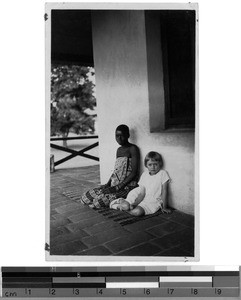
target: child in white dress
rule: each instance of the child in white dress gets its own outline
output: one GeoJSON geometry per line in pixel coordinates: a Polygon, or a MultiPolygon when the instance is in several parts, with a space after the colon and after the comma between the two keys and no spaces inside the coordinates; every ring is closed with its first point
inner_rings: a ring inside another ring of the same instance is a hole
{"type": "Polygon", "coordinates": [[[115,200],[110,203],[110,208],[128,211],[131,215],[138,216],[147,215],[152,214],[156,212],[160,209],[165,213],[169,213],[172,211],[167,208],[167,186],[170,179],[168,173],[164,170],[162,170],[163,162],[161,155],[157,152],[151,151],[146,156],[144,161],[145,167],[148,169],[142,174],[138,184],[140,186],[130,191],[126,199],[120,198],[115,200]]]}

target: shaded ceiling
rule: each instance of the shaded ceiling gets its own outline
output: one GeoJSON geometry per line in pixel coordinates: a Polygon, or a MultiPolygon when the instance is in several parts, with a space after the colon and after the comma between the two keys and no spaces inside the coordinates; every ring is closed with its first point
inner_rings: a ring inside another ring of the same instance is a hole
{"type": "Polygon", "coordinates": [[[91,10],[52,10],[51,15],[51,59],[52,63],[75,63],[80,65],[84,65],[93,66],[93,52],[92,39],[91,16],[91,10]]]}

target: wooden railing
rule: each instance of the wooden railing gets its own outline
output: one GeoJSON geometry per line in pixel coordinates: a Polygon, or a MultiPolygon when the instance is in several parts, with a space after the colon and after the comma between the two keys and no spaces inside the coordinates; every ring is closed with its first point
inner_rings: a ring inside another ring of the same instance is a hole
{"type": "MultiPolygon", "coordinates": [[[[99,161],[99,158],[95,156],[87,154],[85,152],[98,146],[100,144],[97,142],[84,148],[78,151],[68,148],[51,143],[50,144],[51,148],[63,151],[71,154],[67,156],[66,157],[55,162],[54,161],[54,166],[56,166],[65,162],[77,156],[81,156],[86,158],[94,160],[99,161]]],[[[83,139],[95,139],[99,137],[95,135],[96,136],[84,136],[61,138],[51,138],[50,141],[78,140],[83,139]]]]}

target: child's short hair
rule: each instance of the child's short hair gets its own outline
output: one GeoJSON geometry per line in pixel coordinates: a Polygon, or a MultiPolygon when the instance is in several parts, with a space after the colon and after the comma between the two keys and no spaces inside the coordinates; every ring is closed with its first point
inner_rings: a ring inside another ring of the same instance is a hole
{"type": "Polygon", "coordinates": [[[147,162],[152,159],[153,160],[155,160],[159,162],[162,169],[163,164],[163,160],[161,155],[158,152],[152,151],[148,153],[147,154],[145,157],[144,161],[144,165],[147,166],[147,162]]]}

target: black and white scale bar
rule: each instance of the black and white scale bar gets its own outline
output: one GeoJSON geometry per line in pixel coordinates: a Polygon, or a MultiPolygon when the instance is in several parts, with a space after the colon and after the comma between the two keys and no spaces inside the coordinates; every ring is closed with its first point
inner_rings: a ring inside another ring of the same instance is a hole
{"type": "Polygon", "coordinates": [[[81,288],[106,288],[106,284],[104,283],[49,283],[51,284],[45,283],[4,283],[3,285],[2,283],[2,288],[45,288],[49,289],[54,288],[81,288]]]}
{"type": "Polygon", "coordinates": [[[139,297],[143,298],[152,297],[239,297],[239,288],[224,288],[220,289],[214,288],[177,288],[126,288],[122,289],[112,288],[99,289],[87,288],[53,288],[49,289],[43,288],[28,288],[10,289],[2,288],[2,297],[20,297],[24,298],[29,297],[47,297],[49,298],[56,297],[110,297],[114,298],[121,297],[139,297]]]}
{"type": "Polygon", "coordinates": [[[112,271],[106,272],[107,271],[99,272],[101,271],[93,272],[92,271],[88,272],[49,272],[8,272],[2,271],[2,278],[11,277],[123,277],[132,276],[130,277],[141,276],[143,277],[148,276],[154,277],[167,276],[185,276],[183,277],[190,276],[239,276],[239,272],[237,271],[180,271],[172,271],[174,272],[166,271],[157,271],[131,272],[133,271],[125,272],[127,271],[119,272],[112,271]]]}
{"type": "Polygon", "coordinates": [[[109,277],[40,277],[41,273],[38,277],[16,277],[16,273],[14,277],[2,277],[2,288],[59,288],[63,287],[94,288],[128,288],[139,287],[148,288],[171,287],[214,287],[239,288],[239,283],[240,279],[239,276],[158,276],[145,276],[109,277]]]}
{"type": "Polygon", "coordinates": [[[127,296],[132,297],[204,297],[238,297],[240,294],[240,268],[230,269],[225,269],[206,267],[197,266],[195,267],[179,267],[163,267],[156,268],[120,267],[99,267],[95,268],[77,267],[25,267],[3,267],[1,275],[2,286],[1,293],[3,297],[109,297],[123,297],[127,296]]]}

